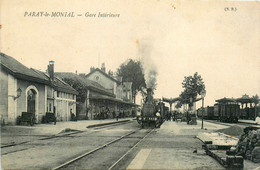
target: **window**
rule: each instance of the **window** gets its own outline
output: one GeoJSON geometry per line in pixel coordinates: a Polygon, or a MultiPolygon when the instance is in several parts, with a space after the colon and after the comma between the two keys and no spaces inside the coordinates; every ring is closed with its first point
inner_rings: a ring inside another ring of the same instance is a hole
{"type": "Polygon", "coordinates": [[[96,80],[99,80],[100,79],[99,76],[96,76],[96,80]]]}
{"type": "Polygon", "coordinates": [[[49,104],[49,112],[51,112],[51,111],[52,106],[50,102],[49,104]]]}
{"type": "Polygon", "coordinates": [[[60,97],[60,92],[58,90],[57,95],[57,97],[60,97]]]}

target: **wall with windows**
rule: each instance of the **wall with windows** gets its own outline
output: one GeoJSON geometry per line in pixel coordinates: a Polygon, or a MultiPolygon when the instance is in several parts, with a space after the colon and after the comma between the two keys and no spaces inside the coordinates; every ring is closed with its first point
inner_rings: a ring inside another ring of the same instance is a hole
{"type": "Polygon", "coordinates": [[[53,90],[53,88],[46,85],[24,80],[18,79],[9,74],[5,73],[6,72],[1,71],[1,90],[0,94],[1,100],[0,106],[1,116],[1,123],[10,124],[16,124],[17,117],[21,116],[22,112],[34,112],[36,119],[36,123],[41,123],[43,116],[48,112],[56,112],[58,121],[66,121],[70,120],[70,112],[77,114],[76,113],[76,95],[71,94],[62,92],[59,92],[59,98],[57,95],[58,93],[53,90]],[[15,98],[17,95],[17,89],[20,88],[22,92],[20,98],[15,98]]]}
{"type": "Polygon", "coordinates": [[[55,103],[56,113],[57,121],[67,121],[71,120],[71,113],[75,114],[76,117],[76,95],[59,91],[58,91],[54,93],[55,97],[55,103]]]}
{"type": "Polygon", "coordinates": [[[47,100],[45,108],[46,106],[46,110],[44,111],[49,112],[50,112],[54,113],[55,111],[55,110],[54,106],[55,108],[54,103],[54,89],[52,87],[46,86],[47,92],[47,100]]]}
{"type": "Polygon", "coordinates": [[[118,85],[116,89],[117,89],[116,94],[116,98],[122,100],[123,100],[123,85],[121,84],[119,85],[118,85]]]}
{"type": "MultiPolygon", "coordinates": [[[[31,89],[36,92],[35,95],[33,106],[35,112],[36,118],[36,123],[40,122],[41,119],[45,112],[45,85],[19,79],[16,78],[11,75],[1,71],[1,91],[0,95],[1,99],[1,123],[11,124],[15,124],[18,116],[21,116],[22,112],[27,112],[28,106],[28,91],[31,89]],[[21,96],[17,98],[17,89],[21,89],[21,96]],[[44,104],[39,104],[42,103],[44,104]]],[[[32,108],[30,104],[29,103],[29,107],[32,108]]]]}
{"type": "Polygon", "coordinates": [[[17,116],[21,116],[22,112],[27,112],[28,102],[27,104],[28,96],[28,90],[32,89],[33,90],[37,92],[35,102],[35,109],[36,123],[40,123],[42,119],[42,115],[43,117],[45,114],[45,98],[47,97],[45,93],[45,85],[43,84],[36,83],[19,79],[17,79],[17,88],[19,87],[22,91],[22,95],[17,100],[17,116]]]}
{"type": "Polygon", "coordinates": [[[107,77],[98,71],[94,71],[92,74],[87,77],[87,79],[94,81],[98,83],[106,89],[111,90],[112,93],[116,94],[116,82],[107,77]]]}
{"type": "Polygon", "coordinates": [[[8,115],[8,89],[7,91],[8,87],[8,74],[2,71],[2,70],[1,68],[0,77],[0,85],[1,83],[0,90],[0,111],[1,123],[5,123],[7,121],[8,115]]]}

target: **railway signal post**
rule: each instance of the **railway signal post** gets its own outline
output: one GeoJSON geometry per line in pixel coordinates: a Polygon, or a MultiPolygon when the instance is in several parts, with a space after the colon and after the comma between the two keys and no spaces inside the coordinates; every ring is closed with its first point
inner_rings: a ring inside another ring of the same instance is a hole
{"type": "Polygon", "coordinates": [[[202,120],[201,129],[203,129],[203,124],[204,110],[204,98],[206,95],[206,90],[202,90],[201,94],[202,100],[202,120]]]}

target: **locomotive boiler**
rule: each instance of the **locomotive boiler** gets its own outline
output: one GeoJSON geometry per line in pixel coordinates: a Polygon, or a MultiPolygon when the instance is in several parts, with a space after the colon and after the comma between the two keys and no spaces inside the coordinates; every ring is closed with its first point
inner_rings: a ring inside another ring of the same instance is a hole
{"type": "Polygon", "coordinates": [[[162,102],[160,102],[156,103],[156,102],[153,98],[152,94],[152,90],[153,89],[149,88],[147,90],[147,96],[145,102],[142,107],[141,110],[141,115],[137,115],[137,120],[140,125],[141,123],[142,128],[143,128],[145,124],[152,125],[159,128],[163,121],[162,117],[163,113],[163,106],[164,106],[162,102]]]}

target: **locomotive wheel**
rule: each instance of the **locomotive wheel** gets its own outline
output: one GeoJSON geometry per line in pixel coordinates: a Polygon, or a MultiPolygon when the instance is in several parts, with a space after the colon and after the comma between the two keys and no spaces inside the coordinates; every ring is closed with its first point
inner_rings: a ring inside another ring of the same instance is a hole
{"type": "Polygon", "coordinates": [[[138,119],[140,118],[137,117],[137,120],[138,124],[142,124],[142,121],[138,119]]]}
{"type": "Polygon", "coordinates": [[[160,128],[161,123],[160,120],[156,120],[158,121],[155,121],[155,128],[160,128]]]}

